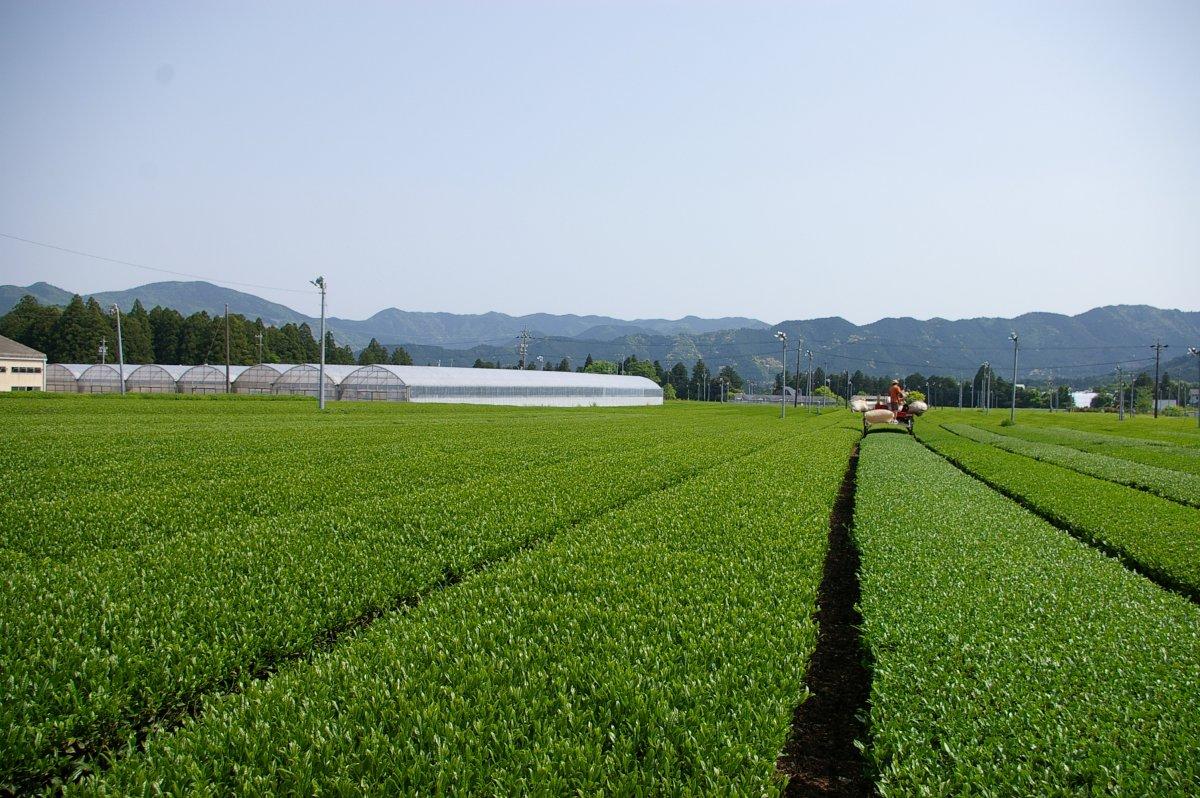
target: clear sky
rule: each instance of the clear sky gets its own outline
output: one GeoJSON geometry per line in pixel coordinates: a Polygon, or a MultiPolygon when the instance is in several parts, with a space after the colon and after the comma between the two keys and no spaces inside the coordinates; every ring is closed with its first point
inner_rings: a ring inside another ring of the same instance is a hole
{"type": "MultiPolygon", "coordinates": [[[[900,315],[955,318],[1042,310],[1071,313],[1114,302],[1200,310],[1200,2],[862,3],[808,2],[329,2],[5,2],[0,5],[0,232],[227,281],[302,289],[318,273],[330,279],[330,313],[357,319],[389,305],[411,310],[594,313],[627,317],[746,315],[766,320],[837,315],[859,322],[900,315]]],[[[169,277],[0,239],[0,284],[45,280],[76,292],[118,289],[169,277]]],[[[315,313],[314,296],[256,289],[260,295],[315,313]]]]}

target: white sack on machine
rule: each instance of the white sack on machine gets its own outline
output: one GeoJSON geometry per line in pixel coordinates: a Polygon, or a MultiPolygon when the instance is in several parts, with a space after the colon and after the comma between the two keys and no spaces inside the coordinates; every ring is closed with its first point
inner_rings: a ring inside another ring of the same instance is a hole
{"type": "Polygon", "coordinates": [[[928,410],[928,404],[922,401],[914,401],[909,403],[905,406],[905,410],[909,413],[913,415],[919,416],[928,410]]]}
{"type": "Polygon", "coordinates": [[[874,405],[868,402],[864,399],[855,398],[850,403],[850,409],[854,412],[862,413],[867,411],[874,405]]]}
{"type": "Polygon", "coordinates": [[[872,424],[888,423],[894,419],[895,415],[891,410],[883,409],[874,409],[866,412],[864,416],[867,423],[872,424]]]}

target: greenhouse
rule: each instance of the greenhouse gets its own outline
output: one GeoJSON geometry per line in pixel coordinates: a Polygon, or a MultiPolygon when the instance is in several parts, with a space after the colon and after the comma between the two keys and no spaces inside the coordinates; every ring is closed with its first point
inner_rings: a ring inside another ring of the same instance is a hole
{"type": "MultiPolygon", "coordinates": [[[[320,367],[316,364],[302,364],[291,367],[274,382],[272,393],[279,395],[288,395],[317,396],[320,376],[320,367]]],[[[365,367],[350,365],[324,365],[325,399],[338,399],[338,387],[342,380],[355,371],[365,367]]]]}
{"type": "MultiPolygon", "coordinates": [[[[222,365],[197,365],[183,367],[186,371],[177,379],[178,392],[188,394],[203,394],[226,393],[226,367],[222,365]]],[[[250,368],[246,366],[229,366],[229,375],[231,390],[238,377],[250,368]]]]}
{"type": "MultiPolygon", "coordinates": [[[[260,363],[245,369],[233,382],[232,388],[234,393],[243,394],[271,394],[275,383],[283,373],[295,366],[295,364],[260,363]]],[[[221,377],[222,385],[224,378],[223,373],[221,377]]]]}
{"type": "Polygon", "coordinates": [[[148,364],[128,367],[126,375],[126,390],[130,392],[143,393],[177,393],[177,380],[190,367],[181,365],[166,365],[148,364]]]}
{"type": "Polygon", "coordinates": [[[408,388],[402,379],[393,371],[394,367],[383,365],[371,365],[357,368],[342,380],[340,388],[340,398],[344,400],[374,400],[403,401],[408,399],[408,388]]]}
{"type": "MultiPolygon", "coordinates": [[[[98,364],[87,367],[78,378],[79,393],[117,393],[121,392],[122,379],[118,367],[110,364],[98,364]]],[[[130,370],[126,369],[127,375],[130,370]]]]}
{"type": "Polygon", "coordinates": [[[663,390],[658,384],[644,377],[533,370],[456,368],[421,366],[380,365],[361,368],[342,379],[343,399],[387,398],[419,402],[432,402],[542,406],[586,406],[657,405],[663,402],[663,390]]]}
{"type": "Polygon", "coordinates": [[[64,364],[55,363],[47,365],[45,373],[46,381],[46,392],[62,392],[75,393],[79,392],[78,378],[89,368],[91,364],[64,364]]]}

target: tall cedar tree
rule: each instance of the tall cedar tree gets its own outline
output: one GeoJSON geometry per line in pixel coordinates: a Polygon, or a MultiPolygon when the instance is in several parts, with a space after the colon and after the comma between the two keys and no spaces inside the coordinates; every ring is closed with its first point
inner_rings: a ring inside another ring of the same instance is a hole
{"type": "Polygon", "coordinates": [[[388,359],[388,352],[375,338],[371,338],[369,344],[359,352],[358,361],[358,365],[372,365],[382,363],[386,363],[388,359]]]}
{"type": "Polygon", "coordinates": [[[413,365],[413,361],[411,356],[403,346],[395,346],[392,350],[390,358],[388,362],[394,365],[413,365]]]}

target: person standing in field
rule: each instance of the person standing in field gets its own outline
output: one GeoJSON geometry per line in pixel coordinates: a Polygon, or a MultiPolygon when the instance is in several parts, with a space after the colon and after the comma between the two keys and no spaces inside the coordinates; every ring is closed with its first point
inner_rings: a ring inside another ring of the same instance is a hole
{"type": "Polygon", "coordinates": [[[889,408],[892,412],[899,412],[903,405],[905,393],[898,380],[894,379],[891,384],[889,392],[890,399],[889,408]]]}

